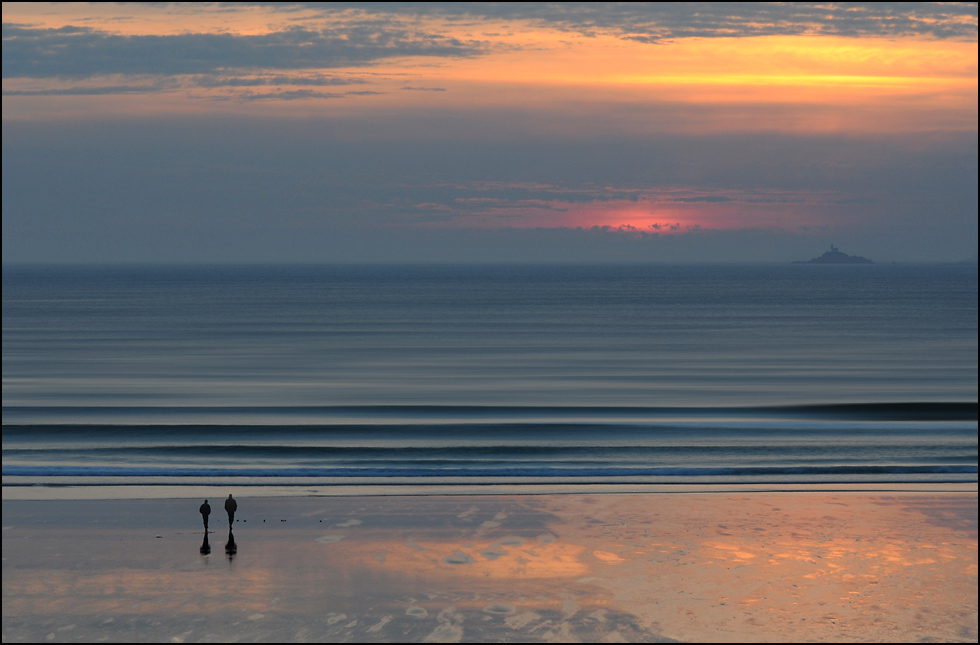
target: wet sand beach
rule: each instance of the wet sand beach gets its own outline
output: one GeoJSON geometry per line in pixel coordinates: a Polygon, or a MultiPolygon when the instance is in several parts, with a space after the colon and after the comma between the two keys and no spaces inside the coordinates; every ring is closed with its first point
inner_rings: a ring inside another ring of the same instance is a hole
{"type": "Polygon", "coordinates": [[[977,486],[957,492],[924,489],[917,492],[796,492],[251,498],[235,490],[240,505],[233,533],[235,553],[226,553],[229,534],[219,495],[213,495],[207,555],[197,499],[3,501],[3,641],[406,641],[437,642],[478,641],[977,641],[977,486]]]}

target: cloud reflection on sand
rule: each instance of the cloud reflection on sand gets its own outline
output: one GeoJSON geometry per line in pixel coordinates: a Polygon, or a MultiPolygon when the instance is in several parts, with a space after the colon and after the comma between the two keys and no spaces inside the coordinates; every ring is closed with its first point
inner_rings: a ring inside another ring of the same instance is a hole
{"type": "MultiPolygon", "coordinates": [[[[138,527],[116,530],[112,549],[94,525],[43,532],[26,525],[14,506],[5,506],[3,619],[5,640],[79,639],[208,640],[498,641],[715,639],[800,640],[902,640],[913,636],[948,641],[975,640],[977,571],[976,492],[953,495],[802,493],[768,494],[495,496],[249,500],[243,526],[236,526],[237,554],[231,563],[220,552],[202,557],[200,532],[162,532],[159,540],[138,527]],[[255,521],[274,516],[286,522],[255,521]]],[[[89,512],[126,511],[126,502],[86,503],[89,512]]]]}
{"type": "Polygon", "coordinates": [[[435,579],[445,577],[458,579],[471,578],[496,581],[515,580],[550,580],[588,575],[590,571],[582,556],[585,547],[556,540],[535,540],[518,547],[511,546],[505,547],[498,539],[469,539],[458,542],[419,541],[410,543],[394,540],[352,544],[343,555],[359,565],[387,571],[395,571],[404,576],[435,579]],[[383,563],[374,557],[379,552],[385,553],[383,563]]]}

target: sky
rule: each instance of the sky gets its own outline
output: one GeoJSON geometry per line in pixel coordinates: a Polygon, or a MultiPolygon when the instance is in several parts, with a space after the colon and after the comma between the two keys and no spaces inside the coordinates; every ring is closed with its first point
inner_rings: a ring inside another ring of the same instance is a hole
{"type": "Polygon", "coordinates": [[[960,261],[976,257],[978,206],[978,13],[976,3],[672,3],[662,4],[194,3],[3,3],[3,262],[21,262],[786,262],[819,256],[833,244],[845,252],[883,262],[960,261]]]}

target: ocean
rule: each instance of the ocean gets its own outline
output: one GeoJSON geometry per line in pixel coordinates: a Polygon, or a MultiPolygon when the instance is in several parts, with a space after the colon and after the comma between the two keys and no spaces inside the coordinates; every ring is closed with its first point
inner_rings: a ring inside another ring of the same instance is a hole
{"type": "Polygon", "coordinates": [[[312,487],[372,485],[471,487],[490,484],[545,485],[752,485],[976,483],[978,479],[977,400],[977,265],[487,266],[8,266],[3,267],[3,487],[234,487],[292,487],[299,494],[312,487]]]}

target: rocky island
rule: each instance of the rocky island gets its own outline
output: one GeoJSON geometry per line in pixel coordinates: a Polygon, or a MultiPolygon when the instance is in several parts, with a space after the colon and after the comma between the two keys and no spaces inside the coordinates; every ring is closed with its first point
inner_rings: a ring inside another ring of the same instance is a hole
{"type": "Polygon", "coordinates": [[[816,257],[808,261],[799,261],[793,262],[799,264],[803,263],[812,264],[873,264],[873,260],[860,256],[852,256],[844,253],[832,244],[830,250],[824,253],[822,256],[816,257]]]}

